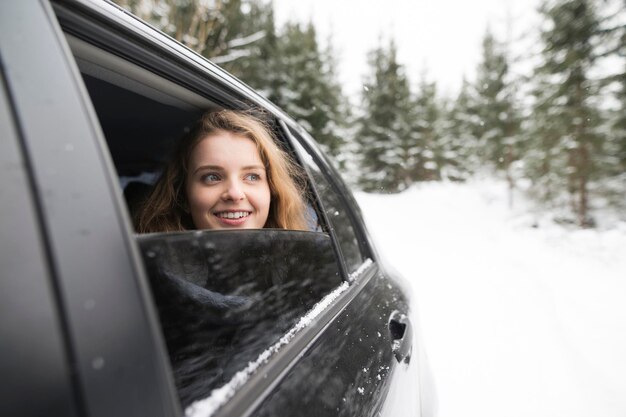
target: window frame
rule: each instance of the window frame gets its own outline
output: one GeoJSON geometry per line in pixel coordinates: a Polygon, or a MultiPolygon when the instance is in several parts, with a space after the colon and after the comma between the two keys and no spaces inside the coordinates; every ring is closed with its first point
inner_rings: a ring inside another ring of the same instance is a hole
{"type": "MultiPolygon", "coordinates": [[[[165,80],[213,102],[217,106],[232,108],[245,107],[248,102],[266,110],[275,117],[278,122],[277,130],[281,131],[285,143],[293,154],[299,157],[300,166],[304,169],[318,207],[323,209],[323,204],[315,188],[315,181],[292,142],[296,141],[307,150],[344,205],[356,234],[363,260],[377,259],[367,234],[361,227],[362,219],[356,216],[354,212],[355,203],[346,198],[350,193],[341,180],[339,175],[326,158],[314,144],[314,139],[280,109],[238,80],[224,72],[192,51],[113,4],[94,4],[86,0],[80,0],[71,7],[62,4],[53,4],[55,12],[65,33],[144,69],[165,80]]],[[[350,276],[341,249],[337,246],[343,266],[345,280],[350,276]]],[[[329,229],[333,226],[323,211],[316,210],[318,215],[329,229]]],[[[334,231],[329,230],[336,246],[337,240],[334,231]]]]}
{"type": "Polygon", "coordinates": [[[62,311],[52,275],[49,242],[45,241],[40,209],[36,204],[36,194],[25,155],[24,143],[4,75],[4,69],[0,66],[0,157],[4,175],[0,179],[0,187],[3,197],[0,201],[0,261],[3,276],[0,280],[0,333],[3,339],[0,357],[0,367],[5,375],[12,375],[3,383],[4,398],[0,406],[0,415],[37,415],[54,400],[58,409],[53,410],[69,416],[78,414],[76,381],[69,374],[70,358],[67,354],[68,338],[65,332],[62,311]],[[54,399],[48,390],[54,385],[54,399]]]}
{"type": "MultiPolygon", "coordinates": [[[[136,19],[112,4],[93,4],[84,0],[77,0],[69,5],[54,3],[54,11],[64,32],[142,67],[199,95],[212,97],[219,106],[230,107],[244,101],[251,102],[269,111],[280,121],[298,129],[297,125],[281,111],[252,90],[161,33],[136,19]]],[[[279,384],[282,378],[297,362],[299,357],[316,341],[377,273],[377,263],[373,262],[353,277],[347,290],[343,292],[309,325],[295,336],[293,340],[272,357],[216,412],[215,416],[249,415],[272,388],[279,384]]],[[[315,155],[322,172],[336,189],[342,189],[333,177],[327,175],[330,165],[321,158],[318,150],[300,139],[301,144],[315,155]]],[[[348,212],[360,244],[365,244],[359,222],[354,220],[353,205],[346,203],[344,193],[339,192],[348,212]]],[[[346,282],[351,277],[346,269],[344,258],[339,256],[338,265],[346,282]]],[[[142,266],[134,280],[144,281],[142,266]]],[[[115,171],[109,161],[108,176],[114,175],[115,171]]],[[[285,133],[290,140],[295,140],[287,128],[285,133]]],[[[131,243],[129,251],[135,253],[137,248],[131,243]]],[[[84,100],[90,104],[88,94],[83,92],[84,100]]],[[[307,174],[308,180],[313,187],[314,180],[307,174]]],[[[337,245],[336,238],[331,234],[333,244],[337,245]]],[[[98,125],[92,109],[92,119],[98,125]]],[[[288,143],[291,149],[295,152],[294,145],[288,143]]],[[[321,204],[320,199],[316,197],[316,203],[321,204]]],[[[127,229],[128,237],[133,234],[127,229]]],[[[323,211],[317,215],[326,216],[323,211]]],[[[109,184],[114,189],[117,184],[109,184]]],[[[370,255],[366,259],[375,259],[370,255]]]]}
{"type": "MultiPolygon", "coordinates": [[[[289,140],[298,142],[310,156],[319,169],[321,174],[331,187],[333,192],[337,195],[345,210],[355,234],[363,261],[360,266],[369,259],[373,261],[376,257],[366,231],[362,228],[363,222],[363,218],[354,211],[357,206],[351,194],[341,179],[340,175],[334,168],[326,156],[322,154],[317,146],[313,145],[314,139],[303,129],[298,125],[293,123],[290,128],[283,119],[280,124],[289,140]],[[350,196],[350,200],[346,197],[350,196]]],[[[317,189],[317,183],[308,166],[305,161],[305,156],[299,155],[299,160],[300,164],[306,171],[308,179],[314,191],[316,200],[321,209],[323,218],[336,245],[341,256],[343,267],[347,278],[350,273],[345,258],[341,249],[341,245],[337,238],[332,222],[327,216],[324,202],[317,189]]],[[[299,149],[294,150],[299,154],[299,149]]]]}

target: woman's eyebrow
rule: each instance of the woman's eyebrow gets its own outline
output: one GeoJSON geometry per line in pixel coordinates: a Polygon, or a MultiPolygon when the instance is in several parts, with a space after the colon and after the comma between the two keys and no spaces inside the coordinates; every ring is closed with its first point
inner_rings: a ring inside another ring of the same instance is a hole
{"type": "MultiPolygon", "coordinates": [[[[201,165],[194,170],[192,175],[195,174],[200,171],[207,170],[220,171],[224,171],[224,168],[220,166],[214,165],[201,165]]],[[[242,167],[241,170],[245,171],[252,170],[261,170],[265,171],[266,170],[265,166],[258,164],[256,165],[250,165],[242,167]]]]}
{"type": "Polygon", "coordinates": [[[242,167],[242,170],[253,170],[257,169],[260,170],[264,170],[266,169],[265,166],[261,165],[248,165],[250,166],[246,166],[242,167]]]}
{"type": "Polygon", "coordinates": [[[223,167],[215,165],[202,165],[198,167],[193,171],[193,174],[197,173],[197,172],[202,170],[206,170],[223,171],[223,167]]]}

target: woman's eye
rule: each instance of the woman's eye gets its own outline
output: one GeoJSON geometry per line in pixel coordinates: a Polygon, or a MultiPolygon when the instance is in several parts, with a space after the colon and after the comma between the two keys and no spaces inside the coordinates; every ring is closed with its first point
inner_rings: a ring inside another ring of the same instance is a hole
{"type": "Polygon", "coordinates": [[[252,173],[245,175],[245,179],[251,181],[257,181],[261,180],[261,176],[257,174],[252,173]]]}
{"type": "Polygon", "coordinates": [[[201,179],[203,182],[208,183],[219,181],[220,179],[219,175],[214,173],[209,173],[202,176],[201,179]]]}

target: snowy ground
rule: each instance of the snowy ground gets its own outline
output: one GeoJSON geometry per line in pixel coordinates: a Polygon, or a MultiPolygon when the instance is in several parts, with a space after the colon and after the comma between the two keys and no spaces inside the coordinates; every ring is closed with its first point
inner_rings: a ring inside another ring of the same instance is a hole
{"type": "Polygon", "coordinates": [[[626,416],[626,224],[617,222],[611,230],[575,230],[541,223],[539,228],[530,227],[535,221],[518,202],[519,213],[508,209],[504,184],[482,180],[471,184],[424,184],[397,195],[374,195],[355,193],[382,254],[410,281],[414,292],[424,344],[435,379],[439,406],[438,416],[532,417],[621,417],[626,416]]]}

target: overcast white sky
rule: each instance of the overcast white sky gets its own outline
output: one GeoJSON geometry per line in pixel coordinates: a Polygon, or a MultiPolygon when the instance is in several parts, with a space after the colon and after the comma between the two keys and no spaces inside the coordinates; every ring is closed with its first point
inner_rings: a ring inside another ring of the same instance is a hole
{"type": "Polygon", "coordinates": [[[425,67],[429,79],[437,81],[440,92],[454,94],[460,86],[463,75],[472,78],[480,56],[481,41],[488,24],[496,35],[503,37],[507,36],[507,20],[511,22],[511,37],[517,39],[515,53],[522,54],[530,39],[524,36],[535,20],[535,9],[539,0],[388,0],[384,2],[377,0],[273,0],[279,28],[286,20],[306,22],[312,19],[323,42],[332,34],[334,46],[340,60],[340,77],[346,92],[352,95],[360,90],[366,69],[367,52],[378,45],[381,38],[386,44],[391,35],[396,40],[400,62],[405,64],[409,78],[415,85],[425,67]]]}

